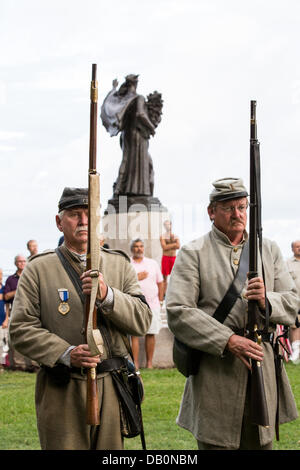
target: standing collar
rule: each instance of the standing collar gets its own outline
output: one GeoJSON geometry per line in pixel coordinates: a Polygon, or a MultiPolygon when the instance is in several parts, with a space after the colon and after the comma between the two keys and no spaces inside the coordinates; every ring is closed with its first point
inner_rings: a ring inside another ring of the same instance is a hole
{"type": "Polygon", "coordinates": [[[68,252],[73,259],[78,262],[83,263],[81,262],[86,262],[86,253],[82,254],[79,254],[69,249],[64,245],[64,247],[68,252]]]}
{"type": "MultiPolygon", "coordinates": [[[[212,226],[212,232],[214,236],[218,241],[222,242],[227,245],[233,246],[230,240],[226,234],[218,229],[213,223],[212,226]]],[[[248,234],[246,230],[245,229],[241,242],[237,245],[235,246],[242,246],[248,239],[248,234]]]]}

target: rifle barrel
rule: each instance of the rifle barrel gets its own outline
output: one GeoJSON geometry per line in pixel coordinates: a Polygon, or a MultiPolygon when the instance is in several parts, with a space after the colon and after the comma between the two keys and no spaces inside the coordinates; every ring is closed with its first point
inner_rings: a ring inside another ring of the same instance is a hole
{"type": "MultiPolygon", "coordinates": [[[[96,173],[97,147],[97,112],[98,90],[98,86],[96,77],[97,75],[97,65],[93,63],[92,68],[91,95],[90,112],[90,135],[89,158],[89,175],[96,173]]],[[[94,425],[100,425],[100,419],[99,400],[97,388],[97,376],[95,368],[89,368],[87,371],[87,391],[86,412],[87,424],[94,425]]],[[[91,270],[91,237],[90,222],[88,228],[87,264],[87,270],[91,270]]],[[[87,296],[85,308],[85,312],[86,326],[85,331],[87,332],[88,321],[90,305],[90,296],[87,296]]],[[[94,308],[93,315],[93,329],[97,328],[97,313],[96,308],[94,308]]],[[[89,199],[88,210],[89,222],[91,219],[91,211],[90,188],[89,186],[89,199]]]]}
{"type": "MultiPolygon", "coordinates": [[[[250,203],[249,226],[249,271],[248,278],[250,279],[258,276],[257,262],[258,248],[258,214],[260,210],[258,206],[258,191],[260,191],[258,184],[256,173],[256,167],[255,148],[258,144],[257,135],[256,108],[256,101],[251,101],[250,108],[250,203]]],[[[269,418],[264,386],[263,371],[262,363],[258,361],[252,360],[251,389],[251,412],[253,424],[261,425],[267,427],[269,426],[269,418]]],[[[248,321],[251,339],[259,344],[261,343],[261,337],[258,331],[258,322],[259,318],[258,305],[256,300],[248,300],[248,321]]]]}
{"type": "Polygon", "coordinates": [[[97,65],[93,63],[92,68],[91,95],[90,116],[90,138],[89,161],[89,172],[96,172],[97,145],[97,119],[98,97],[97,70],[97,65]]]}
{"type": "MultiPolygon", "coordinates": [[[[257,143],[257,135],[256,112],[256,101],[251,100],[250,111],[251,115],[250,120],[250,203],[249,226],[251,237],[249,237],[249,278],[257,277],[257,215],[256,217],[257,209],[256,184],[255,183],[255,169],[254,148],[254,144],[257,143]]],[[[250,301],[250,304],[255,304],[255,301],[250,301]]]]}
{"type": "Polygon", "coordinates": [[[256,104],[257,104],[255,100],[251,100],[250,107],[250,139],[253,140],[257,140],[257,132],[256,113],[256,104]]]}

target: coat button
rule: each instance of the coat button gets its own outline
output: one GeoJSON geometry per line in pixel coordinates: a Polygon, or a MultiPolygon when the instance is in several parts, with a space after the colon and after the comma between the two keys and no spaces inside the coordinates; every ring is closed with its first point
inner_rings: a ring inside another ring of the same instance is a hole
{"type": "Polygon", "coordinates": [[[237,265],[239,264],[239,260],[238,259],[234,259],[233,262],[236,266],[237,265]]]}

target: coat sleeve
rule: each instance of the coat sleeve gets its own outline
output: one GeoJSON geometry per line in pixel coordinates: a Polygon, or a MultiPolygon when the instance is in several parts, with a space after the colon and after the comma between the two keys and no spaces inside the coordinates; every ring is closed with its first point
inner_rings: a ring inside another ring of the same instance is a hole
{"type": "Polygon", "coordinates": [[[150,326],[152,318],[152,313],[147,303],[144,302],[138,297],[143,295],[140,286],[138,282],[136,273],[131,263],[124,259],[124,266],[123,264],[124,274],[123,289],[122,291],[112,286],[114,296],[114,300],[112,309],[103,310],[103,312],[107,317],[122,333],[137,336],[144,336],[147,332],[150,326]]]}
{"type": "Polygon", "coordinates": [[[178,253],[171,275],[167,291],[166,304],[168,323],[170,329],[178,339],[194,349],[198,349],[214,355],[222,355],[230,336],[234,334],[231,329],[216,320],[202,309],[198,308],[198,301],[201,295],[201,276],[199,270],[199,251],[185,246],[178,253]]]}
{"type": "Polygon", "coordinates": [[[300,308],[300,301],[297,295],[297,290],[294,282],[288,270],[287,264],[284,261],[278,245],[274,242],[270,242],[270,252],[271,260],[266,263],[272,263],[274,270],[273,279],[268,283],[267,281],[267,297],[271,306],[271,313],[270,320],[272,323],[286,325],[294,325],[297,313],[300,308]],[[270,284],[273,280],[273,286],[270,284]]]}
{"type": "Polygon", "coordinates": [[[25,269],[22,274],[19,281],[17,290],[13,305],[9,329],[10,338],[13,346],[17,351],[33,360],[37,361],[38,363],[53,367],[57,360],[66,350],[71,345],[55,334],[50,332],[42,326],[40,310],[40,289],[38,275],[33,267],[30,263],[25,269]]]}

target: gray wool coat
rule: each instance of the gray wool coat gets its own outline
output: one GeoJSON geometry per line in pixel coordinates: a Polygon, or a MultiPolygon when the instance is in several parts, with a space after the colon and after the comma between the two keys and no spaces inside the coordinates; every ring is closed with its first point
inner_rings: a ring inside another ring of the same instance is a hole
{"type": "MultiPolygon", "coordinates": [[[[238,358],[224,350],[234,328],[244,328],[247,323],[247,301],[243,296],[243,292],[237,300],[223,324],[211,317],[233,280],[238,266],[243,244],[232,246],[227,236],[213,225],[211,231],[202,237],[182,247],[178,254],[170,279],[167,294],[166,304],[169,327],[177,338],[191,347],[203,351],[198,374],[187,378],[177,421],[178,425],[190,431],[197,440],[214,445],[235,448],[239,448],[240,438],[248,378],[248,370],[238,358]]],[[[270,331],[276,331],[276,324],[290,325],[294,324],[299,302],[293,280],[289,274],[278,247],[275,243],[265,239],[263,245],[263,254],[266,282],[267,297],[271,305],[270,331]]],[[[268,429],[259,426],[260,444],[265,445],[273,441],[277,399],[273,349],[270,343],[263,343],[264,353],[263,367],[265,388],[271,425],[268,429]]],[[[280,424],[298,418],[297,409],[285,369],[283,369],[281,381],[280,406],[280,424]]],[[[262,276],[261,263],[259,259],[259,275],[262,276]]]]}
{"type": "MultiPolygon", "coordinates": [[[[45,366],[54,367],[63,353],[71,346],[86,343],[84,332],[84,309],[78,294],[55,252],[51,251],[38,255],[29,262],[20,278],[12,312],[10,326],[10,338],[16,350],[45,366]],[[68,288],[70,311],[63,316],[58,309],[61,300],[58,294],[60,288],[68,288]]],[[[86,423],[86,376],[76,372],[72,373],[70,382],[64,386],[53,386],[43,366],[38,372],[36,386],[36,401],[37,423],[42,449],[55,449],[62,450],[77,449],[81,450],[93,448],[100,449],[119,449],[123,446],[120,431],[119,405],[109,373],[98,374],[98,386],[101,416],[101,425],[92,429],[86,423]]],[[[113,356],[128,356],[125,338],[126,335],[144,336],[151,324],[152,314],[148,306],[136,296],[142,295],[135,271],[127,255],[104,249],[101,253],[100,269],[107,284],[112,288],[114,296],[113,307],[108,310],[103,310],[111,335],[112,342],[111,347],[113,356]]],[[[106,349],[101,359],[108,357],[106,349]]],[[[79,263],[78,259],[73,261],[79,263]]]]}

